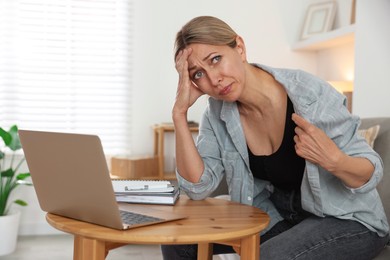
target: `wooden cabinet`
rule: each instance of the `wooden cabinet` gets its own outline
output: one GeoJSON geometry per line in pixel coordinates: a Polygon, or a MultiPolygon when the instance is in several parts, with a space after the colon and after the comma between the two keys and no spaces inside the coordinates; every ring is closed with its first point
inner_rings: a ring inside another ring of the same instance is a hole
{"type": "Polygon", "coordinates": [[[111,157],[111,174],[113,178],[126,179],[158,179],[157,173],[158,171],[158,161],[156,157],[150,156],[128,156],[120,157],[122,156],[111,157]]]}

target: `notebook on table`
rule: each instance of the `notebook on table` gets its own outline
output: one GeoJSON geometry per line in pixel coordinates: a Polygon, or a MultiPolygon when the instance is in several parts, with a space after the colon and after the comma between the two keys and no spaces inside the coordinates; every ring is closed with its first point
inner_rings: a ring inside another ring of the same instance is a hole
{"type": "Polygon", "coordinates": [[[112,182],[117,202],[156,204],[174,205],[179,197],[180,191],[177,184],[173,184],[167,180],[135,180],[117,179],[113,179],[112,182]]]}
{"type": "Polygon", "coordinates": [[[133,205],[129,204],[123,205],[117,203],[110,177],[106,159],[99,136],[93,135],[49,132],[25,130],[19,130],[19,135],[33,183],[41,209],[47,212],[112,228],[117,229],[126,229],[165,222],[185,218],[186,216],[171,213],[167,211],[159,210],[143,205],[133,205]],[[124,221],[122,220],[130,216],[140,217],[142,220],[124,221]]]}

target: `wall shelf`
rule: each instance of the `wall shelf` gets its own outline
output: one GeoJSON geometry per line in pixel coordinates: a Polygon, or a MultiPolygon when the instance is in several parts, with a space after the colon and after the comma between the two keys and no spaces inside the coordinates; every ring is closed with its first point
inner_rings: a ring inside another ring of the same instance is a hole
{"type": "Polygon", "coordinates": [[[334,47],[340,45],[352,42],[354,41],[355,25],[353,24],[348,26],[340,28],[321,34],[313,36],[305,40],[295,43],[292,47],[292,51],[316,51],[334,47]]]}

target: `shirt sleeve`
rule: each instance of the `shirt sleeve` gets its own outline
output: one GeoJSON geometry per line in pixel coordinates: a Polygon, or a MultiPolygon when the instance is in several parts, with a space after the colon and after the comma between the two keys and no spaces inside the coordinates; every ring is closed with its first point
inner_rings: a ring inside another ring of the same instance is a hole
{"type": "Polygon", "coordinates": [[[177,178],[180,186],[186,193],[190,198],[199,200],[208,197],[219,185],[223,177],[223,173],[224,169],[221,162],[221,157],[216,137],[214,132],[209,121],[209,114],[206,110],[202,117],[200,124],[199,134],[198,135],[196,145],[204,164],[204,170],[201,177],[200,181],[197,183],[193,183],[188,181],[182,177],[178,171],[176,173],[177,178]]]}
{"type": "Polygon", "coordinates": [[[357,132],[360,124],[360,119],[358,116],[350,114],[346,106],[346,97],[338,92],[327,83],[321,80],[318,80],[317,84],[319,84],[320,89],[314,112],[309,118],[309,120],[326,133],[345,154],[354,157],[360,157],[365,158],[371,162],[375,169],[369,181],[359,188],[351,188],[344,185],[344,187],[354,193],[366,193],[376,188],[378,184],[383,176],[383,163],[380,157],[368,144],[363,137],[359,136],[357,132]]]}

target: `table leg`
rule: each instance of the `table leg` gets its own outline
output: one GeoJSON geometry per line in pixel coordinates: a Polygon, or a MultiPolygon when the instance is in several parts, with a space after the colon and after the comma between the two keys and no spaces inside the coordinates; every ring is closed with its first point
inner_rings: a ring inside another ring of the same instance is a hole
{"type": "Polygon", "coordinates": [[[243,260],[247,260],[260,259],[260,238],[259,234],[255,234],[250,236],[242,238],[241,240],[240,259],[243,260]]]}
{"type": "Polygon", "coordinates": [[[198,246],[198,255],[197,259],[202,260],[212,260],[213,250],[213,244],[211,243],[199,243],[198,246]]]}
{"type": "Polygon", "coordinates": [[[76,260],[104,260],[106,255],[105,244],[105,242],[94,239],[84,237],[80,236],[75,236],[74,239],[74,254],[73,259],[76,260]]]}

